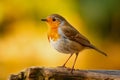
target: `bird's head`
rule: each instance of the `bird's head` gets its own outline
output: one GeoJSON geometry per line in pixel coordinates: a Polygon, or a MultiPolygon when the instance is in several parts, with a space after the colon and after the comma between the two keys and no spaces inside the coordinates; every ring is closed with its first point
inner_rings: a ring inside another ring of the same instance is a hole
{"type": "Polygon", "coordinates": [[[40,19],[43,21],[47,22],[51,29],[52,28],[57,28],[61,25],[63,24],[63,26],[65,21],[66,23],[66,20],[61,16],[57,14],[53,14],[44,19],[40,19]]]}

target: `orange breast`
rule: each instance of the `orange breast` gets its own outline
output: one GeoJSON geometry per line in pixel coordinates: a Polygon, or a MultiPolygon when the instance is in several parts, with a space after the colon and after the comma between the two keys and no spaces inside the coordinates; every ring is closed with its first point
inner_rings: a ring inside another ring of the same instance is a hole
{"type": "Polygon", "coordinates": [[[58,31],[55,27],[54,29],[51,29],[48,34],[48,38],[49,42],[51,38],[54,42],[55,41],[58,40],[60,37],[59,33],[58,35],[58,31]]]}

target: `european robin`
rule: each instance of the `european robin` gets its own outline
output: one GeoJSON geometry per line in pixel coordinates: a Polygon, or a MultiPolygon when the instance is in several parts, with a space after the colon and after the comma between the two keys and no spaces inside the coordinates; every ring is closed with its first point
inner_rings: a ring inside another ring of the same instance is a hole
{"type": "Polygon", "coordinates": [[[68,22],[65,18],[57,14],[53,14],[49,16],[45,19],[40,19],[43,21],[47,22],[50,28],[50,30],[48,34],[48,39],[51,45],[58,51],[62,53],[65,53],[70,54],[69,58],[67,60],[63,65],[64,68],[65,66],[68,61],[72,56],[75,52],[76,56],[74,60],[73,67],[72,65],[71,73],[73,72],[74,68],[74,66],[76,62],[79,52],[83,50],[84,49],[88,48],[89,49],[93,49],[97,51],[106,56],[107,56],[107,54],[97,48],[92,44],[91,44],[89,40],[85,37],[69,23],[68,22]]]}

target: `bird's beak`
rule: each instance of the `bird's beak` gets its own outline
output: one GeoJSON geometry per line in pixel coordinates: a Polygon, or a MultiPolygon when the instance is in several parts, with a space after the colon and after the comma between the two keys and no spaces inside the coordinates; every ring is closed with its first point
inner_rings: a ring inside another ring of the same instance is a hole
{"type": "Polygon", "coordinates": [[[47,21],[47,19],[41,19],[41,21],[47,21]]]}

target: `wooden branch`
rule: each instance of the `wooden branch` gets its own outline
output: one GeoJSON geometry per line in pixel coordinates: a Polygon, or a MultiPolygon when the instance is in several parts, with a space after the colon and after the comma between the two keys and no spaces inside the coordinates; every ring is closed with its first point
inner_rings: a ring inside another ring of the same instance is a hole
{"type": "Polygon", "coordinates": [[[58,67],[54,68],[38,67],[32,67],[30,68],[26,68],[28,69],[24,70],[17,74],[11,74],[8,80],[120,80],[120,71],[118,70],[79,70],[77,69],[73,71],[73,74],[70,73],[71,69],[69,68],[58,67]]]}

